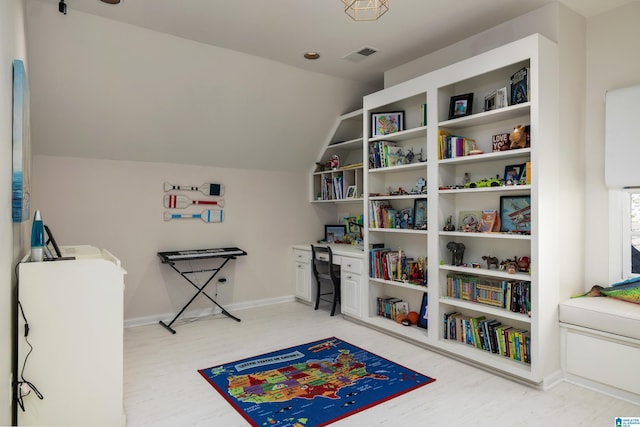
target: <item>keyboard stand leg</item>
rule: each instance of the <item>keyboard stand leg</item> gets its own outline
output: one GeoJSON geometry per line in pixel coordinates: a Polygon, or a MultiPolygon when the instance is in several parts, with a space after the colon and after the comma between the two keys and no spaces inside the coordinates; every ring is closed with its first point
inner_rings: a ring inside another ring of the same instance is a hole
{"type": "Polygon", "coordinates": [[[227,257],[220,267],[205,271],[213,271],[213,273],[205,283],[200,287],[195,284],[195,283],[185,275],[194,272],[184,272],[175,267],[174,263],[169,264],[176,272],[198,290],[194,296],[190,299],[176,315],[168,325],[162,321],[158,323],[173,334],[177,332],[171,327],[187,308],[201,293],[207,297],[212,302],[221,309],[223,314],[239,322],[242,320],[227,311],[217,302],[207,294],[204,291],[206,287],[218,273],[231,259],[235,259],[235,257],[227,257]]]}

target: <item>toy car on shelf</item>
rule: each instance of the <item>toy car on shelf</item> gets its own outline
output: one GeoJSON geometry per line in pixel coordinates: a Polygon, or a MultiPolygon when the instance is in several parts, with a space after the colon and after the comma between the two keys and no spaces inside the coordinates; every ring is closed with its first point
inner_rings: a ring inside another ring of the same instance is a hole
{"type": "Polygon", "coordinates": [[[486,178],[488,179],[484,179],[477,181],[467,183],[463,186],[466,188],[477,188],[494,187],[503,186],[503,180],[499,178],[486,178]]]}

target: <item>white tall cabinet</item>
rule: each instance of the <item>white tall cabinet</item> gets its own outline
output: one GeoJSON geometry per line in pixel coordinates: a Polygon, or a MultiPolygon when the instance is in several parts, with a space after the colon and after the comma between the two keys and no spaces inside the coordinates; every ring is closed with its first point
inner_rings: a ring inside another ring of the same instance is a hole
{"type": "Polygon", "coordinates": [[[25,323],[18,309],[18,381],[24,366],[24,379],[34,384],[43,395],[43,400],[38,399],[33,392],[24,398],[25,412],[18,408],[18,425],[23,426],[125,426],[125,417],[123,406],[123,299],[125,270],[120,266],[120,261],[107,251],[88,246],[61,247],[64,256],[75,256],[76,260],[65,260],[46,262],[23,262],[19,264],[18,297],[29,326],[29,335],[25,338],[25,323]],[[27,359],[31,344],[33,348],[27,359]]]}
{"type": "Polygon", "coordinates": [[[568,174],[579,174],[579,162],[561,155],[579,149],[579,141],[559,141],[560,91],[560,74],[557,44],[539,35],[533,35],[364,97],[363,104],[364,132],[363,142],[364,158],[370,158],[376,142],[384,140],[418,152],[422,150],[424,162],[375,168],[364,166],[364,211],[368,213],[372,202],[386,200],[396,209],[412,207],[415,198],[427,198],[428,230],[385,229],[374,226],[370,212],[365,215],[365,248],[377,243],[394,250],[402,249],[410,257],[427,256],[428,287],[372,277],[369,257],[365,251],[368,278],[361,292],[363,312],[359,321],[489,370],[499,372],[538,386],[547,386],[560,378],[560,347],[557,304],[581,288],[579,266],[563,262],[562,252],[583,250],[578,247],[581,221],[570,221],[582,207],[571,206],[573,188],[562,178],[568,174]],[[448,338],[445,317],[455,312],[461,317],[495,320],[529,337],[528,361],[522,361],[448,338]],[[456,224],[462,211],[499,210],[502,196],[525,196],[530,198],[530,234],[498,233],[482,233],[442,230],[451,216],[456,224]],[[448,293],[448,277],[454,274],[500,281],[519,281],[530,285],[530,313],[515,313],[508,309],[454,297],[448,293]],[[428,293],[428,330],[400,325],[379,315],[376,301],[380,297],[398,298],[408,302],[412,311],[420,311],[424,291],[428,293]],[[529,69],[529,101],[484,112],[484,98],[496,89],[509,86],[509,77],[524,66],[529,69]],[[507,165],[528,163],[530,167],[531,183],[526,185],[479,188],[459,188],[466,173],[474,181],[502,176],[507,165]],[[442,132],[474,139],[481,154],[449,159],[439,157],[439,136],[442,132]],[[492,153],[492,135],[510,132],[518,124],[530,126],[531,148],[492,153]],[[372,137],[371,113],[404,112],[404,129],[396,134],[372,137]],[[513,274],[483,265],[482,255],[495,256],[501,260],[525,256],[531,260],[530,270],[513,274]],[[472,115],[450,119],[450,101],[453,96],[474,93],[472,115]],[[392,192],[400,186],[410,190],[418,178],[426,178],[426,195],[398,195],[392,192]],[[452,265],[452,255],[447,246],[449,242],[465,244],[464,265],[452,265]],[[427,112],[426,127],[422,113],[425,103],[427,112]],[[481,263],[472,267],[471,262],[481,263]]]}

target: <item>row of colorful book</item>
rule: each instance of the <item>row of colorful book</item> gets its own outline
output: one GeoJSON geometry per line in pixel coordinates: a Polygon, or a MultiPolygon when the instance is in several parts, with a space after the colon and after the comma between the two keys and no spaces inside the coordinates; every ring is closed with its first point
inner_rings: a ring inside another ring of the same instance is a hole
{"type": "Polygon", "coordinates": [[[398,315],[406,316],[409,312],[409,304],[401,299],[387,296],[377,297],[377,305],[378,315],[390,319],[395,320],[398,315]]]}
{"type": "Polygon", "coordinates": [[[489,352],[503,356],[527,364],[531,363],[530,331],[506,325],[495,319],[486,319],[485,316],[472,317],[455,312],[444,314],[444,338],[450,340],[461,342],[489,352]]]}
{"type": "Polygon", "coordinates": [[[370,214],[370,228],[399,228],[404,229],[413,228],[413,208],[394,209],[388,200],[372,200],[369,202],[370,214]]]}
{"type": "Polygon", "coordinates": [[[419,257],[417,260],[407,256],[404,252],[392,250],[388,248],[375,248],[369,250],[369,276],[372,278],[395,281],[400,281],[417,285],[426,286],[428,281],[427,280],[426,257],[419,257]]]}
{"type": "Polygon", "coordinates": [[[440,130],[439,135],[438,158],[441,159],[447,159],[468,156],[472,151],[477,149],[476,142],[474,139],[448,134],[447,132],[440,130]]]}
{"type": "Polygon", "coordinates": [[[531,284],[527,281],[512,281],[483,278],[475,276],[456,274],[447,274],[447,284],[446,295],[451,298],[459,299],[504,308],[510,311],[520,313],[527,313],[530,311],[531,299],[531,284]]]}

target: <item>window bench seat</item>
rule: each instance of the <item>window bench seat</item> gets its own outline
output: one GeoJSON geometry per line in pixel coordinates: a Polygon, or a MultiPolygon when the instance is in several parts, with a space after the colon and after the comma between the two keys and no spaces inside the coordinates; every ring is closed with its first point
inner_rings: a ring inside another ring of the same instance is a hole
{"type": "Polygon", "coordinates": [[[640,405],[640,384],[638,373],[638,364],[640,360],[640,305],[607,297],[583,297],[567,300],[559,305],[559,316],[561,333],[562,369],[566,380],[640,405]]]}

